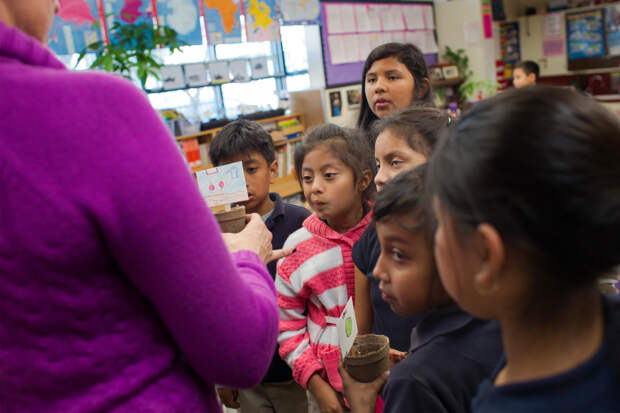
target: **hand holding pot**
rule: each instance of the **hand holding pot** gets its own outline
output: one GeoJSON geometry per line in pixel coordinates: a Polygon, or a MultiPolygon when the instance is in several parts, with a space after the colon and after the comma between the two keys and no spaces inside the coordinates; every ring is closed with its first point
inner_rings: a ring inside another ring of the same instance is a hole
{"type": "Polygon", "coordinates": [[[341,361],[339,364],[339,372],[342,378],[344,395],[351,409],[351,413],[374,413],[375,411],[377,396],[385,383],[390,371],[385,371],[373,381],[366,383],[357,381],[349,375],[341,361]]]}
{"type": "Polygon", "coordinates": [[[265,225],[260,215],[254,213],[246,216],[247,223],[244,229],[240,232],[235,234],[231,233],[226,233],[222,234],[224,240],[228,248],[231,253],[243,250],[248,250],[255,253],[266,263],[273,261],[288,255],[293,251],[289,249],[272,250],[272,235],[265,225]]]}

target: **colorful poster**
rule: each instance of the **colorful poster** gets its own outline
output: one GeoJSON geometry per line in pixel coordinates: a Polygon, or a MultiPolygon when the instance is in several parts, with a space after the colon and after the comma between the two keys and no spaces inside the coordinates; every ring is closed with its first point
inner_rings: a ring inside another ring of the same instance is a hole
{"type": "Polygon", "coordinates": [[[100,23],[101,23],[96,0],[60,0],[60,9],[58,14],[54,18],[49,37],[50,41],[49,46],[52,51],[59,55],[66,55],[80,52],[89,44],[101,40],[100,23]]]}
{"type": "Polygon", "coordinates": [[[608,55],[614,56],[620,55],[620,6],[617,5],[607,7],[605,15],[608,55]]]}
{"type": "Polygon", "coordinates": [[[102,0],[104,12],[106,17],[106,22],[108,29],[112,26],[114,22],[119,22],[122,24],[139,24],[139,23],[151,21],[153,14],[150,0],[102,0]]]}
{"type": "Polygon", "coordinates": [[[240,19],[241,11],[240,0],[204,0],[204,9],[205,23],[207,31],[208,43],[212,45],[224,43],[240,43],[242,39],[240,19]]]}
{"type": "Polygon", "coordinates": [[[520,52],[519,33],[519,26],[518,22],[500,22],[500,42],[502,59],[505,64],[515,64],[521,60],[520,52]]]}
{"type": "Polygon", "coordinates": [[[482,16],[482,22],[483,26],[484,38],[489,39],[493,37],[492,28],[492,15],[491,0],[481,0],[482,16]]]}
{"type": "Polygon", "coordinates": [[[248,42],[268,41],[273,42],[279,40],[279,26],[275,0],[246,0],[244,4],[245,8],[246,29],[248,42]]]}
{"type": "Polygon", "coordinates": [[[562,13],[549,13],[544,16],[544,21],[543,56],[548,57],[564,55],[565,51],[564,45],[565,43],[562,33],[562,13]]]}
{"type": "Polygon", "coordinates": [[[573,59],[601,57],[605,54],[603,28],[603,20],[602,9],[585,12],[570,14],[566,14],[566,27],[568,54],[568,59],[573,59]]]}
{"type": "Polygon", "coordinates": [[[319,0],[278,0],[281,16],[284,24],[320,24],[320,7],[319,0]]]}
{"type": "Polygon", "coordinates": [[[156,0],[156,16],[158,24],[167,26],[175,30],[178,34],[178,39],[185,42],[190,45],[199,45],[203,43],[203,39],[200,26],[200,13],[198,9],[198,4],[196,0],[156,0]]]}

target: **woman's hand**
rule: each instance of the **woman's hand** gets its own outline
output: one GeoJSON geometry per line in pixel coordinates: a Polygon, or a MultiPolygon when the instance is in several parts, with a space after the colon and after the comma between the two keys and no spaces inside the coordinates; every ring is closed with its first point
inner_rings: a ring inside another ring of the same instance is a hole
{"type": "Polygon", "coordinates": [[[218,394],[223,404],[227,407],[235,409],[239,409],[240,405],[237,399],[239,394],[238,390],[227,388],[218,388],[218,394]]]}
{"type": "Polygon", "coordinates": [[[352,413],[375,413],[377,395],[379,394],[380,390],[385,383],[390,371],[383,372],[378,378],[371,382],[367,383],[358,382],[349,375],[341,361],[339,364],[339,372],[342,378],[344,395],[351,409],[352,413]]]}
{"type": "Polygon", "coordinates": [[[261,217],[258,214],[254,213],[246,216],[247,223],[244,229],[240,232],[236,234],[228,233],[222,234],[224,240],[228,249],[231,253],[243,250],[248,250],[255,253],[266,263],[270,262],[289,255],[293,249],[288,249],[272,250],[272,235],[265,225],[261,217]]]}
{"type": "Polygon", "coordinates": [[[321,413],[344,413],[344,402],[341,395],[340,395],[326,382],[317,374],[313,374],[308,382],[308,389],[314,396],[318,402],[321,413]]]}

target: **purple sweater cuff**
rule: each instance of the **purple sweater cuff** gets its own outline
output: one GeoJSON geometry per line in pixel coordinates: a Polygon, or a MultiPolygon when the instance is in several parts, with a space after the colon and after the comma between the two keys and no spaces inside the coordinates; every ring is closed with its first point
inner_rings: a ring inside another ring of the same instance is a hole
{"type": "Polygon", "coordinates": [[[276,294],[275,285],[273,279],[269,273],[266,266],[263,262],[261,258],[255,253],[248,250],[243,250],[232,253],[233,259],[237,265],[237,267],[250,266],[254,268],[267,282],[274,294],[276,294]]]}

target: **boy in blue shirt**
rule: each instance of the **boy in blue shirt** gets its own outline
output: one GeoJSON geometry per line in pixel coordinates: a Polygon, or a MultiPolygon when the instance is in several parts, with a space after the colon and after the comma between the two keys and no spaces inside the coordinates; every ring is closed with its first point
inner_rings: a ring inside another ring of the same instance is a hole
{"type": "MultiPolygon", "coordinates": [[[[209,156],[213,166],[242,161],[249,199],[238,205],[244,205],[247,213],[257,213],[262,216],[267,227],[273,234],[272,243],[273,249],[280,249],[289,235],[301,227],[302,223],[311,213],[305,208],[285,203],[278,193],[269,193],[269,186],[274,182],[278,168],[273,141],[268,132],[258,123],[246,120],[238,120],[229,124],[217,133],[210,145],[209,156]]],[[[261,384],[250,390],[236,390],[219,387],[218,392],[222,401],[227,407],[240,408],[242,412],[273,412],[277,413],[298,412],[307,412],[307,400],[305,390],[293,380],[291,368],[280,358],[277,347],[273,359],[268,371],[261,384]]],[[[275,280],[276,270],[276,261],[267,264],[270,273],[275,280]]]]}

